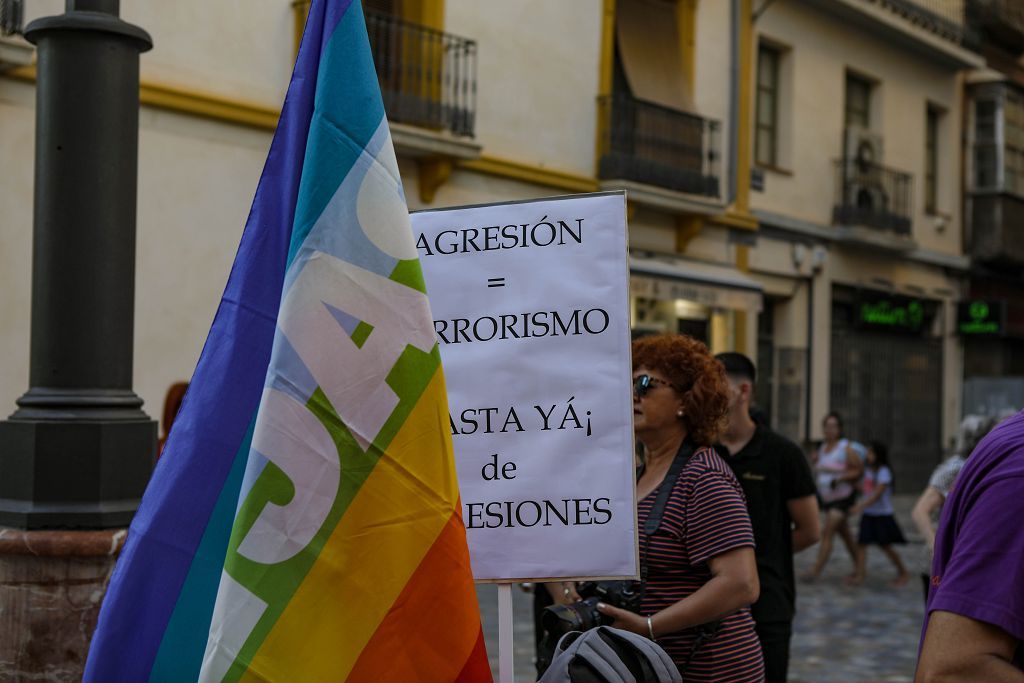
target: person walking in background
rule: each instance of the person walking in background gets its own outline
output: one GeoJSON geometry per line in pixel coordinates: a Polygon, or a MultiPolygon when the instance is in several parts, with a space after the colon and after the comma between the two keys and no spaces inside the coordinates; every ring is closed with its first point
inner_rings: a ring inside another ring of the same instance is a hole
{"type": "Polygon", "coordinates": [[[929,552],[933,551],[936,531],[933,516],[941,507],[967,458],[981,440],[998,422],[996,417],[976,415],[966,415],[962,421],[959,429],[955,451],[950,457],[937,466],[930,477],[928,484],[915,504],[912,513],[912,519],[925,540],[929,552]]]}
{"type": "Polygon", "coordinates": [[[932,578],[915,681],[919,683],[967,681],[1024,681],[1024,541],[1021,525],[1024,512],[1024,411],[1000,423],[980,442],[966,462],[944,506],[935,540],[932,578]]]}
{"type": "MultiPolygon", "coordinates": [[[[933,472],[926,487],[917,500],[912,511],[912,519],[916,527],[924,538],[928,551],[928,559],[930,563],[934,547],[936,528],[933,520],[943,505],[951,489],[967,458],[979,442],[998,422],[998,418],[988,416],[968,415],[961,421],[954,454],[938,465],[933,472]]],[[[921,575],[926,601],[929,590],[930,571],[923,571],[921,575]]]]}
{"type": "Polygon", "coordinates": [[[900,556],[892,546],[896,544],[905,544],[906,540],[895,518],[892,502],[893,478],[889,462],[887,447],[882,442],[872,441],[867,452],[867,464],[862,485],[863,499],[851,509],[851,514],[861,514],[855,570],[846,580],[849,585],[858,585],[865,580],[867,545],[878,545],[899,572],[890,584],[897,587],[906,584],[908,574],[900,556]]]}
{"type": "Polygon", "coordinates": [[[829,559],[833,545],[833,537],[838,533],[849,553],[852,561],[856,562],[856,549],[848,523],[849,512],[856,500],[856,485],[863,472],[863,463],[847,439],[843,438],[842,420],[838,413],[830,412],[823,421],[824,442],[812,455],[812,462],[817,479],[818,498],[826,515],[825,526],[820,543],[818,557],[811,571],[803,576],[804,580],[813,581],[818,579],[829,559]]]}
{"type": "Polygon", "coordinates": [[[741,353],[720,353],[715,357],[724,367],[729,383],[729,408],[727,424],[720,443],[730,452],[726,460],[743,488],[754,534],[757,567],[761,590],[759,600],[750,607],[765,662],[765,681],[784,683],[787,679],[792,623],[795,612],[795,591],[793,554],[813,545],[819,538],[819,513],[813,476],[802,450],[795,444],[773,431],[763,422],[755,422],[750,404],[756,380],[756,369],[752,361],[741,353]]]}

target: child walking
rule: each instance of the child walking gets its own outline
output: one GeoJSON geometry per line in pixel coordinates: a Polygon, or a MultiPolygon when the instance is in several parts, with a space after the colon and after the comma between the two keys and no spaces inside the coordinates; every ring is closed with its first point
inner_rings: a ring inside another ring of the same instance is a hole
{"type": "Polygon", "coordinates": [[[887,447],[882,442],[874,441],[870,443],[862,486],[863,499],[851,509],[851,514],[861,514],[855,570],[847,579],[847,584],[856,585],[862,583],[866,575],[866,557],[868,545],[878,545],[897,569],[898,575],[889,585],[902,586],[908,580],[908,573],[899,555],[892,546],[896,544],[905,544],[906,540],[895,518],[892,503],[892,473],[890,468],[887,447]]]}

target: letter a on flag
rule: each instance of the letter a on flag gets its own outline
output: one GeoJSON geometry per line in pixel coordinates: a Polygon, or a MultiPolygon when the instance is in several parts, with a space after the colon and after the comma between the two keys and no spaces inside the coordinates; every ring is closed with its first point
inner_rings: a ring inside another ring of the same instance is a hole
{"type": "Polygon", "coordinates": [[[490,681],[458,494],[442,368],[392,142],[374,70],[359,0],[313,0],[302,44],[274,139],[226,289],[177,421],[132,525],[104,602],[86,668],[86,681],[490,681]]]}

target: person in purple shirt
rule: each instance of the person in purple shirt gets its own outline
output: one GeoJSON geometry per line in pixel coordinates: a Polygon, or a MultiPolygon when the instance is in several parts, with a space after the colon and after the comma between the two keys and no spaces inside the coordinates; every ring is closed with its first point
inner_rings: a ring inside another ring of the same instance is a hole
{"type": "Polygon", "coordinates": [[[1024,554],[1024,411],[1001,423],[981,441],[966,462],[944,506],[935,543],[931,585],[915,681],[919,683],[937,681],[1024,682],[1024,554]]]}

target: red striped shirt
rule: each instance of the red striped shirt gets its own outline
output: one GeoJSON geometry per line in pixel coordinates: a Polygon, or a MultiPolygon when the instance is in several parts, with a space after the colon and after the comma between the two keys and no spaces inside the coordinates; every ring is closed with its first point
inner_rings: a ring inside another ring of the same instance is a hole
{"type": "MultiPolygon", "coordinates": [[[[695,453],[680,474],[668,499],[660,526],[651,539],[646,554],[648,573],[641,611],[645,615],[654,614],[691,595],[712,578],[707,560],[733,549],[754,546],[753,534],[741,488],[729,466],[710,448],[702,448],[695,453]]],[[[685,671],[684,681],[746,682],[762,681],[764,676],[761,649],[748,606],[723,619],[716,635],[701,646],[685,671]]],[[[696,629],[686,629],[675,633],[661,636],[656,640],[670,655],[681,668],[689,656],[696,634],[696,629]]],[[[656,497],[654,492],[638,503],[638,522],[642,529],[656,497]]]]}

